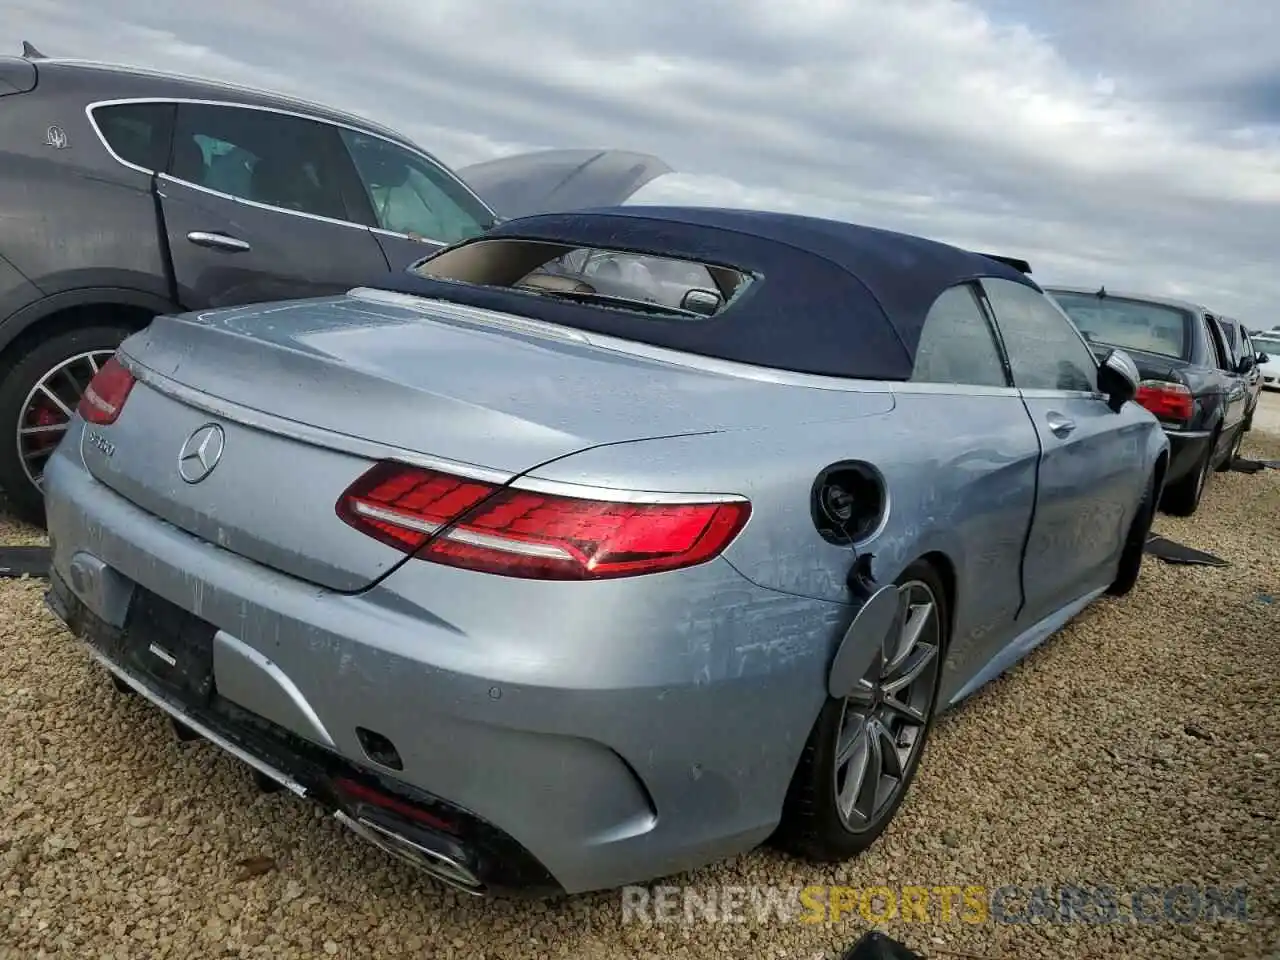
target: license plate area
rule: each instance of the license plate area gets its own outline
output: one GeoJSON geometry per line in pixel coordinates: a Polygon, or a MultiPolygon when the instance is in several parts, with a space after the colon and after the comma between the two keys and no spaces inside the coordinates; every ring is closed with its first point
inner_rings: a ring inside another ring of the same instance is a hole
{"type": "Polygon", "coordinates": [[[132,599],[122,636],[125,657],[132,666],[184,701],[194,705],[208,706],[213,692],[213,643],[216,627],[149,591],[139,588],[132,599]]]}

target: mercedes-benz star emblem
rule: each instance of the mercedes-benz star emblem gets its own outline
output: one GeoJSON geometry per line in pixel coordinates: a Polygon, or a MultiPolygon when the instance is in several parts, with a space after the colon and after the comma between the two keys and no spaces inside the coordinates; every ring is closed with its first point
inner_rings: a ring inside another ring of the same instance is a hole
{"type": "Polygon", "coordinates": [[[207,477],[216,467],[223,453],[225,437],[222,427],[216,423],[209,423],[199,428],[191,434],[183,445],[179,454],[178,469],[183,480],[191,484],[199,483],[207,477]]]}

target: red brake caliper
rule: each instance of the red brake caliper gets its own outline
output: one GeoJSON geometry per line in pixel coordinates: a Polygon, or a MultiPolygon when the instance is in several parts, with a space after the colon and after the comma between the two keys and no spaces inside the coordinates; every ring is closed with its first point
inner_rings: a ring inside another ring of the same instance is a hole
{"type": "MultiPolygon", "coordinates": [[[[29,414],[30,422],[27,426],[38,427],[53,426],[65,422],[66,418],[64,414],[50,403],[45,402],[31,408],[29,414]]],[[[38,453],[55,446],[61,440],[61,433],[56,431],[29,435],[30,448],[33,453],[38,453]]]]}

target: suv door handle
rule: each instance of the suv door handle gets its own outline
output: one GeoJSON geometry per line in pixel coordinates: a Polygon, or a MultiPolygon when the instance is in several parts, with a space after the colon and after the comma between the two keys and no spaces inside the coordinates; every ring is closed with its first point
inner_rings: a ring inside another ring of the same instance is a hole
{"type": "Polygon", "coordinates": [[[1064,416],[1055,412],[1052,412],[1047,415],[1046,420],[1050,430],[1056,436],[1061,438],[1067,436],[1074,430],[1076,426],[1075,422],[1064,416]]]}
{"type": "Polygon", "coordinates": [[[214,232],[192,231],[187,234],[187,239],[197,245],[234,252],[245,252],[251,249],[250,244],[244,241],[224,233],[214,232]]]}

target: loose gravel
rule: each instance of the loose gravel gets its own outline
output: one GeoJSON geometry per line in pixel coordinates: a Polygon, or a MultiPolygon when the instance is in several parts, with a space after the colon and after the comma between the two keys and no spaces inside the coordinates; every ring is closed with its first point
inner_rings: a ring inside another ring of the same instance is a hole
{"type": "MultiPolygon", "coordinates": [[[[919,777],[894,826],[868,854],[847,865],[817,869],[762,850],[669,882],[699,887],[963,885],[1167,887],[1182,883],[1247,888],[1251,919],[1145,924],[1034,923],[886,922],[879,927],[931,958],[1280,957],[1280,472],[1216,474],[1196,518],[1158,518],[1157,531],[1230,560],[1229,568],[1176,567],[1149,560],[1131,597],[1099,602],[1018,667],[939,722],[919,777]]],[[[177,745],[160,714],[122,695],[42,607],[40,581],[0,581],[0,957],[250,957],[579,958],[818,958],[834,956],[867,928],[857,913],[833,925],[748,917],[744,923],[624,924],[619,894],[600,894],[551,903],[479,901],[446,890],[349,836],[305,801],[255,791],[244,768],[207,744],[177,745]]],[[[1253,436],[1245,454],[1280,459],[1280,437],[1253,436]]],[[[0,543],[40,542],[39,533],[0,520],[0,543]]]]}

